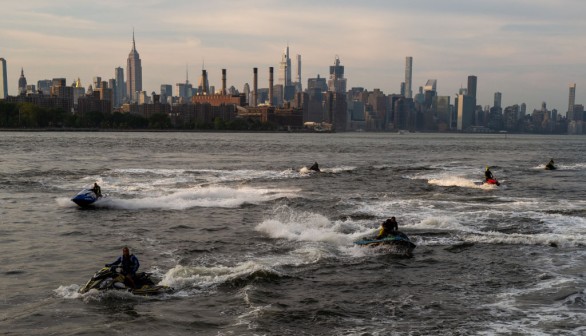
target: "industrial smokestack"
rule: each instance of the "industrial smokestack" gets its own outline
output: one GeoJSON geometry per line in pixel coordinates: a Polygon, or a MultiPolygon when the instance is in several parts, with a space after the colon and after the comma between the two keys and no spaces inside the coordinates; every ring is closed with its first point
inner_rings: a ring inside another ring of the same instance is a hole
{"type": "Polygon", "coordinates": [[[273,67],[269,67],[269,106],[272,106],[273,104],[273,67]]]}
{"type": "Polygon", "coordinates": [[[257,107],[258,83],[258,70],[256,67],[254,68],[253,69],[254,76],[253,81],[253,100],[251,106],[255,107],[256,105],[257,107]]]}
{"type": "Polygon", "coordinates": [[[222,95],[226,95],[227,94],[226,89],[226,69],[222,69],[222,95]]]}

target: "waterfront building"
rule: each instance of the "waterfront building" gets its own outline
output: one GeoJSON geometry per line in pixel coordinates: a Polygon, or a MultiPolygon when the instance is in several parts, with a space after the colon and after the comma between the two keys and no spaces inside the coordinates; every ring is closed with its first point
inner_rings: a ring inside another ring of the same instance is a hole
{"type": "Polygon", "coordinates": [[[451,113],[450,96],[433,96],[432,109],[434,111],[437,118],[437,131],[446,131],[450,130],[450,126],[452,123],[451,117],[451,113]]]}
{"type": "Polygon", "coordinates": [[[405,84],[404,92],[404,96],[407,98],[412,98],[412,73],[413,57],[408,56],[407,58],[406,56],[405,71],[405,79],[404,86],[405,84]]]}
{"type": "Polygon", "coordinates": [[[131,102],[137,102],[138,92],[142,92],[142,71],[141,60],[139,54],[136,49],[135,42],[134,32],[133,30],[132,44],[132,48],[129,54],[127,61],[127,79],[126,84],[127,90],[126,90],[131,102]]]}
{"type": "Polygon", "coordinates": [[[4,58],[0,58],[0,99],[6,99],[8,96],[7,73],[7,66],[6,61],[4,58]]]}
{"type": "Polygon", "coordinates": [[[475,100],[472,96],[465,94],[459,94],[457,100],[457,131],[466,131],[473,125],[475,108],[475,100]]]}

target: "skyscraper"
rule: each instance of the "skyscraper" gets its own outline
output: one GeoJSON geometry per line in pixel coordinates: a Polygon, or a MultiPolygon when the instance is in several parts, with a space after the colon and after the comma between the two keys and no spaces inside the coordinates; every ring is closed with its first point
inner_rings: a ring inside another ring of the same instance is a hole
{"type": "Polygon", "coordinates": [[[297,91],[300,92],[302,91],[301,72],[301,55],[298,54],[296,57],[297,59],[297,75],[296,79],[297,91]]]}
{"type": "Polygon", "coordinates": [[[18,90],[19,94],[26,94],[27,81],[24,75],[23,68],[21,68],[21,75],[18,82],[18,90]]]}
{"type": "Polygon", "coordinates": [[[8,97],[7,84],[7,70],[6,61],[4,58],[0,58],[0,99],[5,99],[8,97]]]}
{"type": "Polygon", "coordinates": [[[413,58],[409,56],[407,58],[406,56],[405,75],[405,97],[408,98],[412,98],[412,70],[413,58]]]}
{"type": "Polygon", "coordinates": [[[344,66],[340,65],[340,60],[338,56],[336,56],[334,65],[330,67],[329,74],[330,72],[330,77],[328,81],[328,91],[342,93],[346,94],[346,86],[347,80],[344,76],[344,66]]]}
{"type": "Polygon", "coordinates": [[[116,98],[114,106],[117,107],[122,105],[122,104],[126,99],[127,94],[126,93],[126,85],[124,79],[124,71],[122,67],[116,67],[115,70],[115,80],[116,86],[114,89],[116,93],[115,94],[116,98]]]}
{"type": "Polygon", "coordinates": [[[286,51],[282,54],[282,58],[280,64],[279,63],[278,81],[284,87],[291,84],[291,60],[289,56],[289,46],[287,45],[286,51]]]}
{"type": "MultiPolygon", "coordinates": [[[[574,83],[569,85],[569,99],[567,115],[568,119],[573,116],[575,101],[575,96],[576,84],[574,83]]],[[[573,119],[574,118],[570,119],[573,120],[573,119]]]]}
{"type": "Polygon", "coordinates": [[[467,94],[473,98],[474,98],[476,105],[477,91],[477,77],[473,75],[469,75],[471,76],[468,76],[467,94]]]}
{"type": "Polygon", "coordinates": [[[142,71],[141,60],[137,51],[136,52],[135,43],[134,32],[133,30],[132,49],[127,60],[127,80],[126,84],[127,90],[127,94],[132,102],[136,102],[137,92],[142,91],[142,71]]]}
{"type": "Polygon", "coordinates": [[[499,108],[503,107],[502,106],[502,96],[501,92],[495,92],[494,95],[494,107],[499,108]]]}

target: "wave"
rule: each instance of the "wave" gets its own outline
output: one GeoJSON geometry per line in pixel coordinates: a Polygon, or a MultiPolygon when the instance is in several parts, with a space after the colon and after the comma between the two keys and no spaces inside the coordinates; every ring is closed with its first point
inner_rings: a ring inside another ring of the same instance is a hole
{"type": "MultiPolygon", "coordinates": [[[[257,204],[273,200],[287,197],[291,198],[298,197],[299,190],[295,189],[276,189],[245,187],[206,186],[177,191],[167,195],[161,195],[149,197],[129,199],[123,199],[112,197],[106,197],[95,203],[95,208],[126,209],[134,210],[139,209],[162,209],[181,210],[198,207],[236,208],[246,204],[257,204]]],[[[57,198],[56,200],[59,206],[75,206],[75,204],[66,198],[57,198]]]]}
{"type": "Polygon", "coordinates": [[[266,234],[272,238],[277,238],[286,239],[292,241],[319,242],[326,242],[338,245],[346,245],[350,243],[366,233],[363,226],[351,220],[345,221],[340,220],[332,221],[323,215],[311,212],[294,210],[287,206],[280,206],[273,210],[271,218],[265,220],[256,226],[255,230],[266,234]]]}
{"type": "Polygon", "coordinates": [[[297,266],[316,263],[320,261],[324,256],[325,252],[313,247],[305,246],[284,255],[272,255],[242,262],[231,266],[222,265],[204,266],[189,266],[177,265],[165,273],[162,278],[160,284],[170,286],[183,293],[188,295],[193,291],[208,291],[221,285],[231,285],[244,286],[249,283],[263,280],[268,281],[285,276],[279,269],[285,266],[297,266]]]}

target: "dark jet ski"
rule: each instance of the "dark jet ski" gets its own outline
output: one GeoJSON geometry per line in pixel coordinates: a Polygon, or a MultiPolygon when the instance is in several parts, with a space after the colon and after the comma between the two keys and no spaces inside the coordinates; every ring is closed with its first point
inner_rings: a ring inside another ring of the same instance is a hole
{"type": "Polygon", "coordinates": [[[83,189],[83,190],[79,192],[76,196],[71,199],[73,202],[82,207],[87,207],[92,205],[98,200],[102,198],[103,197],[99,197],[90,189],[83,189]]]}
{"type": "Polygon", "coordinates": [[[170,287],[161,285],[156,285],[151,279],[149,273],[137,273],[134,281],[137,288],[132,288],[126,285],[124,281],[125,277],[115,270],[120,267],[112,266],[114,267],[105,267],[96,272],[86,284],[86,285],[79,290],[80,293],[86,293],[92,289],[101,290],[122,290],[130,292],[136,295],[156,295],[173,292],[174,289],[170,287]]]}
{"type": "Polygon", "coordinates": [[[388,246],[393,248],[399,253],[407,255],[411,255],[416,245],[410,241],[407,235],[399,231],[394,231],[389,235],[385,237],[380,239],[372,238],[367,238],[354,242],[354,244],[361,246],[375,247],[380,246],[388,246]]]}
{"type": "Polygon", "coordinates": [[[554,170],[558,168],[554,165],[553,160],[551,161],[545,166],[545,170],[554,170]]]}

